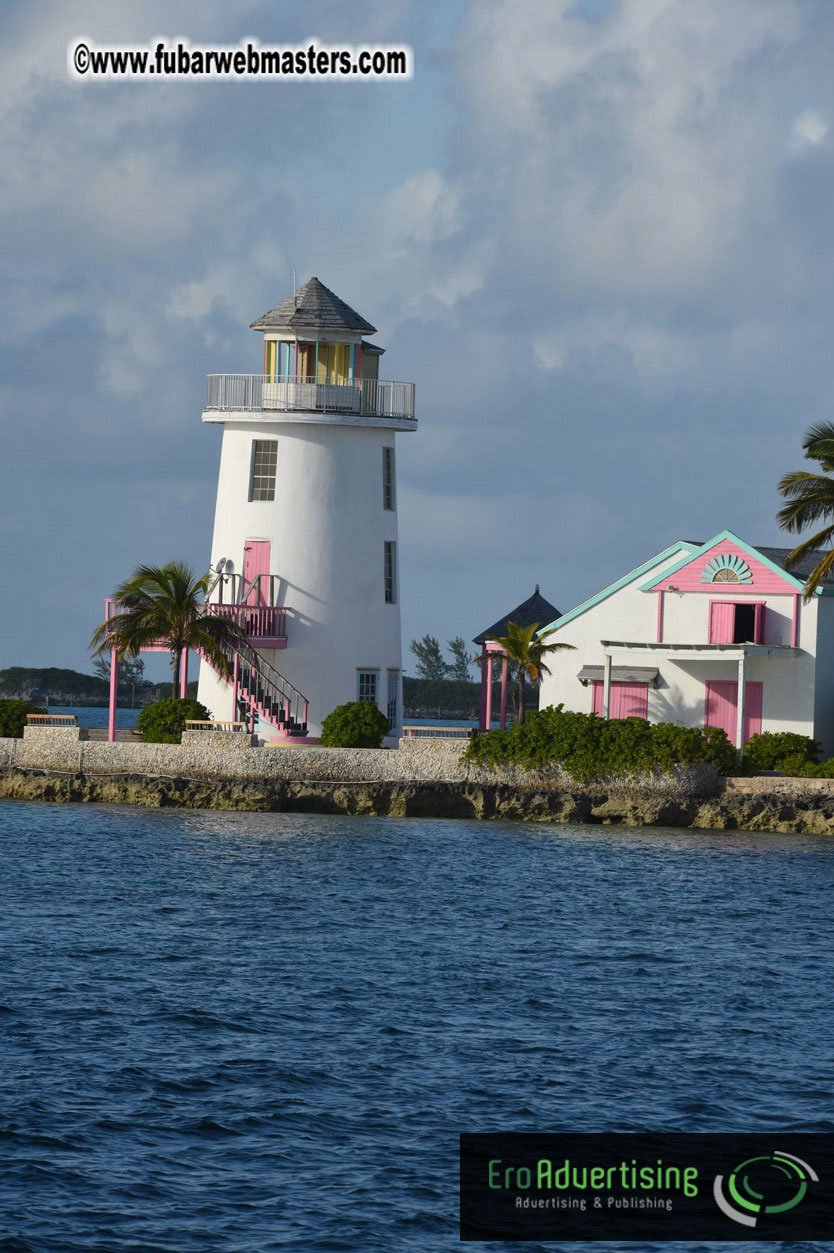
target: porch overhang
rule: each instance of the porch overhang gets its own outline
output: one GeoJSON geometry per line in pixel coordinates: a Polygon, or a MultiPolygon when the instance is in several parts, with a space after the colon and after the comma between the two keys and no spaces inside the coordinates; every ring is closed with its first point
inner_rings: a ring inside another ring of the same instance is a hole
{"type": "Polygon", "coordinates": [[[750,643],[736,644],[699,644],[695,645],[602,640],[603,655],[613,657],[616,653],[630,657],[645,657],[654,660],[666,660],[674,662],[699,661],[739,661],[743,659],[768,658],[775,660],[792,660],[802,655],[801,648],[785,645],[759,645],[750,643]]]}
{"type": "MultiPolygon", "coordinates": [[[[612,666],[611,677],[611,682],[646,683],[656,688],[658,682],[659,672],[657,667],[629,666],[618,666],[612,666]]],[[[583,665],[577,676],[580,683],[586,685],[591,682],[604,680],[604,665],[583,665]]]]}

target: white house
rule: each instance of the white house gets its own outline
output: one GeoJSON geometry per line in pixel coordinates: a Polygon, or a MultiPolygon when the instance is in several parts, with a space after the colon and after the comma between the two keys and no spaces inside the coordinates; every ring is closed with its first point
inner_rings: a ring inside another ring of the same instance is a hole
{"type": "Polygon", "coordinates": [[[721,726],[737,746],[758,731],[792,731],[819,739],[826,753],[834,755],[834,579],[827,579],[807,604],[802,602],[805,580],[821,554],[812,554],[798,569],[787,569],[788,548],[754,547],[727,530],[704,543],[677,542],[557,620],[550,640],[572,644],[575,650],[552,654],[550,675],[541,681],[540,708],[563,703],[566,709],[613,718],[635,716],[692,727],[721,726]]]}
{"type": "Polygon", "coordinates": [[[223,427],[211,563],[217,579],[209,597],[211,610],[234,617],[246,632],[249,645],[233,657],[232,682],[226,684],[204,660],[201,665],[198,696],[218,720],[243,717],[269,741],[316,739],[324,717],[339,703],[370,700],[388,717],[392,737],[398,736],[401,720],[401,651],[395,434],[416,429],[413,384],[381,381],[378,366],[383,350],[365,339],[375,328],[314,277],[251,326],[263,335],[263,374],[210,375],[203,422],[223,427]]]}

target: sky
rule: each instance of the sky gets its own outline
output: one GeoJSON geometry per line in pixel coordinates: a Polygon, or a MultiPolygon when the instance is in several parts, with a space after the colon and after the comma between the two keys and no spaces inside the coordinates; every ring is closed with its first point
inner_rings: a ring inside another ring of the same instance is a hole
{"type": "Polygon", "coordinates": [[[209,562],[220,432],[200,422],[207,373],[260,371],[261,339],[248,324],[314,274],[377,327],[385,377],[416,382],[418,432],[398,439],[400,570],[405,666],[412,637],[471,637],[530,595],[535,585],[564,612],[678,538],[705,539],[727,527],[754,543],[792,543],[775,527],[779,475],[802,464],[802,432],[831,413],[834,181],[834,7],[829,0],[367,0],[205,0],[198,6],[175,0],[6,0],[0,12],[0,520],[5,568],[0,664],[89,668],[87,645],[111,588],[140,564],[183,558],[201,572],[209,562]],[[229,45],[251,36],[265,43],[406,43],[414,49],[414,78],[407,82],[76,82],[67,77],[67,44],[82,35],[95,43],[141,44],[160,38],[229,45]]]}

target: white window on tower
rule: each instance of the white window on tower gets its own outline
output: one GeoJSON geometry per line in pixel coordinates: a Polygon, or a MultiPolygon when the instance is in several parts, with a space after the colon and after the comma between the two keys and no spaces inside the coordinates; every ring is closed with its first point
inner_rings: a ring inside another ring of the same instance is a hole
{"type": "Polygon", "coordinates": [[[374,670],[359,670],[357,677],[357,700],[361,702],[366,702],[377,704],[378,696],[378,672],[374,670]]]}
{"type": "Polygon", "coordinates": [[[383,447],[383,506],[385,510],[395,510],[395,500],[395,451],[393,447],[383,447]]]}
{"type": "Polygon", "coordinates": [[[385,603],[395,604],[397,599],[396,543],[392,541],[385,541],[384,546],[384,597],[385,603]]]}
{"type": "Polygon", "coordinates": [[[387,675],[387,715],[390,733],[395,734],[399,726],[399,670],[388,670],[387,675]]]}
{"type": "Polygon", "coordinates": [[[275,495],[278,442],[273,440],[252,440],[252,453],[249,496],[249,501],[274,501],[275,495]]]}

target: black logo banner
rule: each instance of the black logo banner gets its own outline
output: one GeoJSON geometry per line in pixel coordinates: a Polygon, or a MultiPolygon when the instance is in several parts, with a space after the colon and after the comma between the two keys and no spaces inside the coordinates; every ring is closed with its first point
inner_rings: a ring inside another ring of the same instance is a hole
{"type": "Polygon", "coordinates": [[[799,1241],[834,1238],[834,1134],[766,1133],[697,1133],[571,1134],[469,1133],[460,1136],[460,1235],[462,1240],[626,1240],[799,1241]]]}

